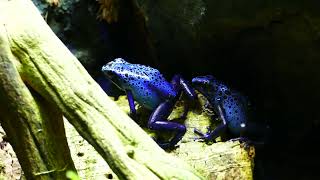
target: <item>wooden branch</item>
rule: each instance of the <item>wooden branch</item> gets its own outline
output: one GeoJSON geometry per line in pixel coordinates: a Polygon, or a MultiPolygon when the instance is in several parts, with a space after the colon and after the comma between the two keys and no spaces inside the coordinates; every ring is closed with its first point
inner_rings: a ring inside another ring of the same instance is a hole
{"type": "Polygon", "coordinates": [[[200,175],[187,164],[163,151],[153,140],[108,97],[89,75],[83,67],[55,35],[47,25],[37,10],[31,2],[27,0],[2,0],[0,3],[0,22],[2,22],[1,28],[6,30],[5,36],[9,37],[11,51],[18,60],[17,64],[21,64],[20,75],[34,90],[51,103],[56,104],[82,137],[84,137],[101,155],[105,159],[116,174],[122,179],[203,179],[200,175]]]}

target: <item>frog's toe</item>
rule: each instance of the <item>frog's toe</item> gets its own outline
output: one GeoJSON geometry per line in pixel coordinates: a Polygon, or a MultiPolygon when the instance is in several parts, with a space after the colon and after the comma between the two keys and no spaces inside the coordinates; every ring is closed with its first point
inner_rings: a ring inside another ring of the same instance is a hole
{"type": "Polygon", "coordinates": [[[215,139],[211,139],[211,137],[207,135],[203,135],[205,136],[198,137],[194,137],[194,141],[200,142],[211,143],[216,143],[215,139]]]}
{"type": "Polygon", "coordinates": [[[248,138],[244,137],[237,137],[239,138],[234,138],[227,140],[230,142],[238,141],[241,142],[246,142],[250,143],[251,142],[248,138]]]}
{"type": "Polygon", "coordinates": [[[204,136],[204,133],[199,130],[200,129],[194,128],[194,133],[195,133],[201,136],[204,136]]]}
{"type": "Polygon", "coordinates": [[[206,142],[212,141],[215,142],[214,138],[213,140],[212,137],[212,136],[210,132],[210,131],[204,134],[205,133],[203,133],[199,130],[195,128],[194,127],[194,132],[200,136],[201,137],[195,137],[194,139],[195,141],[206,142]]]}
{"type": "Polygon", "coordinates": [[[204,142],[205,140],[203,136],[199,137],[194,137],[193,140],[199,142],[204,142]]]}
{"type": "Polygon", "coordinates": [[[209,126],[205,129],[207,129],[207,133],[203,133],[203,132],[196,128],[194,128],[194,133],[195,133],[201,136],[209,136],[211,133],[212,132],[210,126],[209,126]]]}

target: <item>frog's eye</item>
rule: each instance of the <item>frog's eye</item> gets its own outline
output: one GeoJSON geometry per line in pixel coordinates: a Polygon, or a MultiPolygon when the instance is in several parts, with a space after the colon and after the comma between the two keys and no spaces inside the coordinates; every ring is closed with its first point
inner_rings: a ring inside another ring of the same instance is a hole
{"type": "Polygon", "coordinates": [[[120,58],[115,58],[117,59],[114,59],[113,63],[114,61],[114,63],[127,64],[127,63],[124,59],[120,58]]]}

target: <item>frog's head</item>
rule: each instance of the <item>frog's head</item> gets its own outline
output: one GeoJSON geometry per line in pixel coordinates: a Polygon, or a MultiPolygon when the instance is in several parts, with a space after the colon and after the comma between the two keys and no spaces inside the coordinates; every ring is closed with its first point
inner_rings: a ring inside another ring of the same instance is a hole
{"type": "Polygon", "coordinates": [[[115,60],[111,61],[102,67],[102,71],[106,78],[112,81],[115,85],[121,89],[123,89],[124,86],[128,80],[127,67],[128,66],[131,64],[127,62],[124,59],[120,58],[116,58],[115,60]]]}
{"type": "Polygon", "coordinates": [[[205,76],[199,76],[192,79],[192,83],[193,87],[201,93],[203,94],[207,94],[211,92],[213,92],[217,90],[218,80],[217,82],[216,78],[211,75],[207,75],[205,76]]]}

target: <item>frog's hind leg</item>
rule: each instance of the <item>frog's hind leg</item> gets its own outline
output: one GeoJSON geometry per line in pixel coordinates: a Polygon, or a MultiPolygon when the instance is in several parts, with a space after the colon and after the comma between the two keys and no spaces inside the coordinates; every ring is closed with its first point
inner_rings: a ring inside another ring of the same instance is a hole
{"type": "Polygon", "coordinates": [[[164,143],[158,143],[161,148],[166,149],[174,147],[181,139],[186,132],[186,127],[183,125],[175,122],[171,122],[167,120],[168,117],[172,111],[172,110],[174,106],[174,102],[167,100],[159,105],[153,112],[149,119],[148,126],[149,128],[153,130],[164,131],[175,131],[176,135],[168,142],[164,143]]]}

